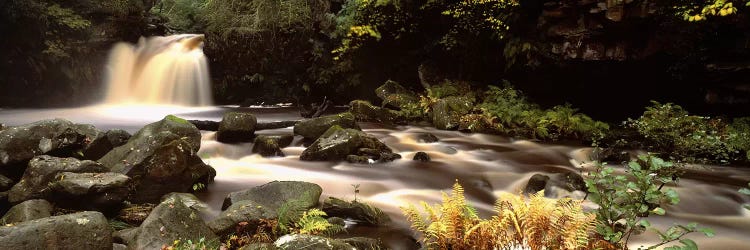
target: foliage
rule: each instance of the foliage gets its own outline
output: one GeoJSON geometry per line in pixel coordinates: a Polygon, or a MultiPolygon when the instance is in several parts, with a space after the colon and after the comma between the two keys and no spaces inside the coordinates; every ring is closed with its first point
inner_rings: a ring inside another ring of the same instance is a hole
{"type": "Polygon", "coordinates": [[[277,227],[278,221],[274,219],[261,219],[255,223],[245,222],[239,222],[235,229],[235,232],[231,234],[224,244],[228,249],[239,249],[243,246],[255,243],[272,243],[277,237],[273,232],[276,227],[277,227]]]}
{"type": "Polygon", "coordinates": [[[647,108],[643,115],[636,120],[628,120],[626,124],[631,128],[637,130],[640,135],[644,137],[645,143],[648,150],[666,154],[674,160],[692,162],[707,162],[728,163],[732,161],[746,160],[750,149],[750,144],[745,140],[750,134],[750,127],[747,122],[747,118],[738,120],[731,126],[720,119],[691,115],[681,107],[672,103],[662,104],[653,101],[653,106],[647,108]]]}
{"type": "Polygon", "coordinates": [[[737,7],[741,8],[750,6],[750,1],[744,0],[702,0],[698,1],[680,1],[678,6],[673,7],[677,10],[678,16],[681,16],[684,20],[692,22],[698,22],[707,20],[710,17],[723,17],[735,14],[739,11],[737,7]]]}
{"type": "Polygon", "coordinates": [[[422,240],[427,248],[450,249],[514,249],[518,247],[528,247],[532,249],[588,249],[595,246],[600,246],[594,235],[594,215],[583,212],[580,201],[575,201],[568,199],[553,200],[545,198],[541,192],[531,196],[527,201],[524,196],[507,195],[498,200],[494,208],[496,214],[489,220],[481,219],[477,214],[476,210],[468,204],[464,196],[462,187],[457,183],[453,187],[452,195],[443,194],[443,203],[434,207],[422,202],[425,211],[428,215],[423,216],[414,205],[404,208],[404,213],[414,229],[422,234],[422,240]]]}
{"type": "Polygon", "coordinates": [[[485,94],[484,102],[478,106],[483,112],[496,120],[496,129],[502,133],[514,135],[527,136],[534,138],[555,140],[563,138],[595,139],[602,136],[609,128],[607,124],[596,121],[583,114],[577,113],[577,110],[568,105],[556,106],[551,109],[544,110],[527,100],[521,92],[506,83],[506,87],[489,86],[489,90],[485,94]]]}
{"type": "Polygon", "coordinates": [[[343,226],[332,224],[325,219],[326,213],[321,210],[315,209],[306,210],[303,203],[298,200],[291,200],[284,203],[278,210],[278,223],[273,232],[277,235],[283,235],[292,233],[318,235],[332,235],[340,232],[344,230],[343,226]]]}
{"type": "Polygon", "coordinates": [[[160,249],[165,250],[211,250],[220,248],[220,243],[213,241],[206,241],[205,238],[201,238],[196,241],[189,239],[178,239],[173,242],[172,246],[167,246],[165,245],[160,249]]]}
{"type": "Polygon", "coordinates": [[[650,228],[658,233],[661,237],[662,242],[648,249],[679,240],[689,243],[693,241],[681,238],[687,234],[698,231],[702,232],[708,237],[714,236],[712,230],[705,228],[698,229],[696,224],[678,225],[671,227],[664,233],[652,227],[645,218],[651,214],[664,215],[665,211],[662,205],[676,205],[679,201],[679,197],[676,191],[670,189],[662,190],[663,186],[676,182],[677,170],[674,164],[651,155],[640,155],[638,161],[630,161],[626,167],[626,175],[616,175],[613,168],[598,164],[596,170],[590,173],[590,178],[585,180],[589,193],[590,200],[600,206],[596,211],[596,232],[605,240],[622,248],[626,247],[631,235],[642,233],[645,229],[650,228]]]}
{"type": "Polygon", "coordinates": [[[151,9],[151,13],[165,17],[168,21],[166,25],[170,28],[179,32],[198,32],[201,28],[201,17],[208,0],[161,0],[155,7],[151,9]]]}

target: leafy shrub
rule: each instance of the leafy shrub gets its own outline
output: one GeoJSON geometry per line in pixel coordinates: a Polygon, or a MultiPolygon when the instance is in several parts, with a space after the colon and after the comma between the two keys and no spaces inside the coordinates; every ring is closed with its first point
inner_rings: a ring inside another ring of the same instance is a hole
{"type": "Polygon", "coordinates": [[[738,120],[731,126],[720,119],[691,115],[680,106],[671,103],[663,104],[654,101],[652,106],[647,108],[643,115],[636,120],[627,120],[626,125],[638,131],[643,138],[646,149],[667,155],[674,160],[692,162],[708,162],[727,163],[734,161],[749,159],[747,153],[750,148],[750,144],[746,139],[750,133],[747,118],[738,120]]]}
{"type": "Polygon", "coordinates": [[[151,13],[154,14],[166,17],[168,27],[179,32],[198,32],[202,29],[201,18],[208,0],[161,0],[155,7],[151,9],[151,13]]]}
{"type": "Polygon", "coordinates": [[[514,249],[518,247],[528,247],[532,249],[589,249],[596,246],[606,246],[606,242],[599,242],[594,236],[594,227],[595,219],[593,214],[583,212],[580,201],[575,201],[568,199],[553,200],[545,198],[541,192],[531,196],[528,201],[522,196],[508,195],[498,200],[494,208],[496,214],[489,220],[481,219],[473,207],[466,202],[462,188],[457,182],[453,187],[452,195],[443,194],[443,203],[434,207],[422,202],[427,217],[423,216],[414,205],[404,208],[404,213],[412,224],[412,228],[421,233],[426,247],[430,249],[514,249]]]}
{"type": "Polygon", "coordinates": [[[605,240],[622,248],[626,247],[631,235],[641,233],[650,227],[659,234],[661,242],[647,249],[651,249],[671,242],[678,241],[687,247],[696,244],[691,240],[682,238],[687,234],[700,231],[710,238],[714,234],[711,229],[703,228],[697,228],[697,224],[693,223],[686,225],[675,225],[663,232],[651,227],[650,223],[645,218],[651,214],[664,215],[665,211],[663,205],[676,205],[679,201],[679,195],[672,189],[662,190],[664,186],[676,181],[676,168],[674,164],[652,155],[640,155],[638,161],[630,161],[626,167],[626,175],[615,175],[613,168],[598,164],[595,171],[591,172],[589,178],[585,181],[589,192],[588,199],[600,206],[596,211],[596,232],[605,240]]]}
{"type": "Polygon", "coordinates": [[[696,22],[704,21],[713,16],[717,16],[722,17],[732,15],[738,13],[738,7],[742,8],[744,6],[750,6],[750,1],[744,0],[701,0],[697,1],[678,1],[675,7],[678,10],[677,15],[682,17],[685,21],[696,22]]]}
{"type": "Polygon", "coordinates": [[[553,140],[563,138],[594,139],[600,137],[609,129],[608,125],[602,122],[595,121],[588,116],[576,112],[577,110],[568,105],[558,106],[545,110],[530,102],[526,98],[520,91],[510,86],[506,83],[506,87],[489,86],[489,90],[485,92],[484,102],[479,106],[482,112],[495,119],[496,123],[496,128],[499,132],[514,135],[526,136],[534,138],[553,140]]]}

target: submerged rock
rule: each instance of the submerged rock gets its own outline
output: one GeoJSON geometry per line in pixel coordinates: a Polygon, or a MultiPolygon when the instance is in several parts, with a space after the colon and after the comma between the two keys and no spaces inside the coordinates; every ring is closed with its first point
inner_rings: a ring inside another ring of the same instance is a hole
{"type": "Polygon", "coordinates": [[[335,125],[344,128],[360,130],[359,126],[356,124],[355,117],[349,112],[339,114],[320,117],[301,121],[295,124],[294,129],[294,134],[300,135],[309,140],[316,140],[330,128],[335,125]]]}
{"type": "Polygon", "coordinates": [[[274,242],[274,245],[280,249],[286,250],[309,249],[316,249],[339,250],[357,250],[352,246],[343,242],[344,241],[319,236],[298,234],[289,234],[281,237],[274,242]]]}
{"type": "Polygon", "coordinates": [[[223,210],[240,201],[252,201],[272,211],[276,211],[281,205],[290,200],[298,201],[303,208],[311,208],[317,206],[320,196],[322,192],[322,188],[318,185],[313,183],[297,181],[274,181],[269,183],[249,189],[241,191],[233,192],[227,195],[222,206],[223,210]]]}
{"type": "Polygon", "coordinates": [[[413,158],[414,161],[429,162],[431,159],[429,155],[426,153],[421,151],[416,153],[415,154],[413,158]]]}
{"type": "Polygon", "coordinates": [[[559,196],[553,192],[556,190],[564,190],[569,192],[578,191],[586,192],[587,189],[584,181],[581,175],[573,172],[568,172],[564,173],[558,173],[546,175],[538,174],[533,175],[528,182],[523,192],[527,194],[532,194],[545,189],[545,196],[559,196]]]}
{"type": "Polygon", "coordinates": [[[98,212],[83,212],[39,219],[23,222],[13,226],[0,227],[0,246],[7,250],[22,249],[66,249],[77,250],[81,249],[102,250],[111,250],[113,245],[112,231],[104,215],[98,212]]]}
{"type": "Polygon", "coordinates": [[[95,138],[97,131],[91,127],[87,126],[78,125],[66,120],[59,119],[39,121],[29,124],[13,127],[0,131],[0,171],[15,179],[19,177],[29,160],[36,156],[45,154],[68,157],[73,156],[87,145],[87,143],[95,138]]]}
{"type": "Polygon", "coordinates": [[[218,240],[218,238],[194,210],[184,204],[179,196],[173,196],[173,199],[168,199],[161,203],[150,213],[148,217],[135,232],[129,232],[137,235],[133,241],[128,247],[131,249],[160,249],[164,245],[171,246],[175,240],[182,239],[204,239],[208,241],[218,240]]]}
{"type": "Polygon", "coordinates": [[[20,181],[12,187],[9,193],[9,200],[12,204],[27,200],[34,199],[41,199],[50,197],[51,193],[50,184],[54,181],[57,174],[64,172],[79,173],[99,173],[106,172],[107,168],[96,162],[87,160],[81,161],[74,158],[60,158],[45,155],[36,157],[29,162],[29,165],[20,181]]]}
{"type": "Polygon", "coordinates": [[[255,140],[252,151],[253,153],[257,153],[265,157],[279,156],[283,157],[284,153],[280,149],[290,145],[293,140],[293,135],[280,135],[276,136],[262,135],[258,135],[255,140]]]}
{"type": "Polygon", "coordinates": [[[255,132],[257,123],[257,119],[252,113],[229,112],[225,113],[219,126],[217,134],[217,141],[226,143],[247,142],[251,142],[255,136],[255,132]]]}
{"type": "Polygon", "coordinates": [[[113,129],[115,130],[110,130],[104,133],[99,133],[95,139],[89,144],[86,147],[83,151],[84,158],[90,160],[97,160],[116,147],[120,146],[126,143],[130,139],[131,135],[127,132],[123,130],[117,129],[113,129]]]}
{"type": "Polygon", "coordinates": [[[148,125],[139,131],[125,144],[112,150],[98,161],[110,169],[110,171],[124,174],[133,179],[134,187],[130,200],[137,203],[148,202],[156,202],[165,194],[173,192],[189,192],[195,183],[209,184],[215,175],[215,170],[203,162],[196,154],[200,146],[200,133],[195,126],[182,119],[173,116],[169,116],[162,120],[148,125]]]}
{"type": "Polygon", "coordinates": [[[387,214],[383,213],[379,208],[364,203],[356,202],[358,201],[348,202],[334,197],[331,197],[323,202],[321,209],[329,216],[334,216],[354,220],[359,224],[375,226],[382,225],[391,221],[387,214]]]}
{"type": "Polygon", "coordinates": [[[128,197],[131,178],[123,174],[107,172],[108,173],[78,173],[65,172],[57,174],[54,182],[50,183],[49,187],[52,191],[49,199],[53,201],[61,207],[70,208],[81,210],[87,210],[108,211],[121,205],[124,200],[128,197]]]}
{"type": "Polygon", "coordinates": [[[415,140],[420,143],[431,143],[438,142],[439,140],[439,138],[434,135],[430,133],[419,133],[418,135],[417,133],[415,140]]]}
{"type": "Polygon", "coordinates": [[[527,183],[526,187],[524,189],[524,193],[527,194],[534,194],[542,190],[544,190],[550,178],[549,176],[541,174],[534,174],[529,180],[527,183]]]}
{"type": "Polygon", "coordinates": [[[0,219],[0,224],[4,225],[9,224],[14,224],[27,221],[49,217],[50,217],[53,211],[53,206],[48,201],[40,199],[31,200],[25,201],[14,206],[0,219]]]}
{"type": "Polygon", "coordinates": [[[414,92],[409,90],[405,88],[397,82],[389,80],[375,90],[376,95],[383,100],[382,107],[389,106],[397,108],[402,108],[407,105],[414,104],[419,102],[419,98],[414,92]]]}
{"type": "Polygon", "coordinates": [[[366,101],[359,100],[355,100],[350,103],[350,111],[353,115],[357,121],[379,122],[382,123],[400,123],[406,120],[396,111],[388,109],[375,106],[366,101]]]}

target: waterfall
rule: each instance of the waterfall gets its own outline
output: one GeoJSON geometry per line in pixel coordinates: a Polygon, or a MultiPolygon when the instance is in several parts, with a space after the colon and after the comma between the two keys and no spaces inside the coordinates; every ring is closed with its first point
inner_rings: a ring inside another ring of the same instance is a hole
{"type": "Polygon", "coordinates": [[[162,37],[141,38],[137,45],[126,43],[118,43],[112,48],[107,66],[107,73],[106,82],[107,90],[105,100],[105,104],[156,104],[198,106],[210,105],[212,102],[210,80],[207,60],[202,50],[204,35],[185,34],[162,37]]]}

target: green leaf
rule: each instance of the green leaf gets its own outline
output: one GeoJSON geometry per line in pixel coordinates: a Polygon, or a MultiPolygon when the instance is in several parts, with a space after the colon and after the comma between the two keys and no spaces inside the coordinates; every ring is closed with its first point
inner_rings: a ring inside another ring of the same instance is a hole
{"type": "Polygon", "coordinates": [[[739,192],[746,195],[750,195],[750,189],[748,188],[743,188],[739,190],[739,192]]]}
{"type": "Polygon", "coordinates": [[[665,214],[665,210],[662,208],[658,207],[654,209],[651,212],[658,215],[663,215],[665,214]]]}
{"type": "Polygon", "coordinates": [[[682,249],[689,250],[698,250],[698,246],[697,245],[693,240],[687,239],[681,239],[679,242],[685,245],[684,246],[682,249]]]}
{"type": "Polygon", "coordinates": [[[715,235],[715,231],[713,229],[709,228],[701,228],[697,230],[702,233],[707,237],[714,237],[715,235]]]}
{"type": "Polygon", "coordinates": [[[646,227],[646,228],[651,227],[651,223],[647,220],[645,219],[641,219],[643,220],[640,220],[638,224],[641,226],[646,227]]]}
{"type": "Polygon", "coordinates": [[[642,169],[642,167],[636,162],[634,161],[632,161],[628,163],[628,165],[632,170],[637,171],[641,171],[642,169]]]}

